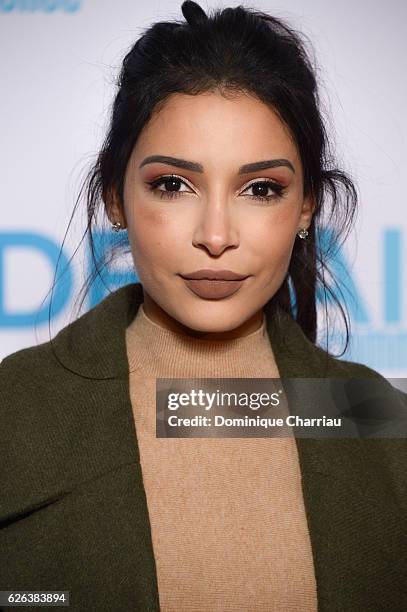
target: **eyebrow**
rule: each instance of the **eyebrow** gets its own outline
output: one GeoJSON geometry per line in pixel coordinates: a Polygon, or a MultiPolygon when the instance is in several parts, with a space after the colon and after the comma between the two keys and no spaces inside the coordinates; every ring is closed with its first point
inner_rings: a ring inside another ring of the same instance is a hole
{"type": "MultiPolygon", "coordinates": [[[[203,173],[204,169],[202,164],[169,156],[153,155],[145,158],[140,164],[139,168],[151,163],[164,163],[195,172],[203,173]]],[[[240,167],[238,171],[239,175],[266,169],[283,166],[288,167],[295,174],[295,169],[292,163],[288,160],[283,158],[284,159],[277,159],[267,160],[246,164],[240,167]]]]}

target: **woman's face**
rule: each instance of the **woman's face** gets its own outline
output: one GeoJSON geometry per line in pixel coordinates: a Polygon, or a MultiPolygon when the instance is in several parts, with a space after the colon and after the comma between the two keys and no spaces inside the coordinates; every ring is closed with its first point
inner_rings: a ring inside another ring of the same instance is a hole
{"type": "Polygon", "coordinates": [[[213,92],[197,95],[173,94],[145,126],[132,153],[126,172],[124,191],[124,216],[117,207],[114,217],[127,226],[134,264],[144,291],[146,314],[160,325],[207,339],[226,339],[246,335],[259,327],[262,321],[262,308],[280,287],[286,275],[297,231],[310,225],[312,202],[304,199],[302,168],[297,149],[284,125],[268,106],[250,96],[242,94],[231,100],[213,92]],[[198,280],[192,283],[182,278],[202,269],[231,271],[247,278],[238,281],[198,280]]]}

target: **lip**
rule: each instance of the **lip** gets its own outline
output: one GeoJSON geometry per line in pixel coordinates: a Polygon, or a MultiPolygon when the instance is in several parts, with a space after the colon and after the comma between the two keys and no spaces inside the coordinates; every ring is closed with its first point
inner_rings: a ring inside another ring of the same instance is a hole
{"type": "Polygon", "coordinates": [[[247,277],[240,280],[224,280],[192,279],[183,278],[184,282],[193,293],[202,298],[207,299],[221,299],[232,295],[238,291],[244,283],[247,277]]]}
{"type": "Polygon", "coordinates": [[[243,280],[249,276],[236,273],[230,270],[221,270],[201,269],[193,272],[180,275],[183,279],[204,280],[215,280],[234,281],[243,280]]]}

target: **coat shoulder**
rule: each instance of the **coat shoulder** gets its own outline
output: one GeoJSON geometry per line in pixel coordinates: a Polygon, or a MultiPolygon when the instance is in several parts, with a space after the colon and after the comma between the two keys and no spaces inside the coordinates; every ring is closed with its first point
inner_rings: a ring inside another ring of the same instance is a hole
{"type": "Polygon", "coordinates": [[[364,364],[358,362],[347,360],[343,360],[333,356],[329,356],[334,362],[337,367],[345,372],[349,373],[353,377],[357,377],[376,378],[380,379],[385,380],[385,377],[380,373],[374,369],[364,364]]]}
{"type": "Polygon", "coordinates": [[[5,357],[0,364],[0,420],[2,424],[2,442],[0,446],[0,488],[2,495],[0,506],[0,528],[3,521],[8,524],[29,512],[47,505],[54,499],[61,499],[68,494],[129,461],[129,451],[133,442],[126,381],[122,379],[97,379],[79,375],[60,362],[54,352],[50,342],[22,349],[5,357]]]}
{"type": "Polygon", "coordinates": [[[382,374],[376,370],[366,365],[359,362],[341,359],[330,354],[325,351],[320,347],[314,345],[314,351],[325,364],[325,375],[331,378],[343,378],[356,379],[363,382],[364,388],[369,384],[366,379],[372,379],[372,385],[371,389],[382,389],[383,391],[390,392],[397,402],[402,411],[407,413],[407,393],[393,386],[391,382],[382,374]]]}
{"type": "Polygon", "coordinates": [[[13,370],[21,370],[25,364],[29,364],[31,366],[36,366],[44,363],[44,359],[49,360],[52,350],[51,345],[51,341],[47,341],[40,344],[34,345],[20,349],[4,357],[0,362],[0,367],[2,372],[12,373],[13,370]]]}
{"type": "Polygon", "coordinates": [[[49,391],[60,386],[67,374],[66,368],[61,364],[53,350],[52,343],[48,341],[40,344],[21,349],[3,358],[0,364],[0,383],[1,395],[5,400],[13,398],[15,403],[20,398],[28,397],[32,401],[45,390],[49,391]]]}

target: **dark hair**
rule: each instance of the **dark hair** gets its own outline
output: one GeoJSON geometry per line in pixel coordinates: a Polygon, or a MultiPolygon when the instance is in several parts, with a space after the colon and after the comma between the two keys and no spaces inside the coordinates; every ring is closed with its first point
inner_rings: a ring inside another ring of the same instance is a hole
{"type": "Polygon", "coordinates": [[[113,192],[123,207],[124,178],[128,161],[142,128],[171,94],[178,92],[193,95],[215,90],[226,96],[245,91],[271,107],[288,128],[298,148],[304,174],[304,197],[312,195],[316,204],[307,240],[296,238],[287,275],[282,285],[265,307],[269,312],[279,306],[296,320],[308,338],[315,344],[317,331],[317,293],[323,301],[327,319],[329,301],[338,305],[346,327],[345,353],[349,339],[349,326],[347,313],[333,287],[340,290],[339,279],[334,278],[328,267],[328,261],[349,233],[357,205],[357,194],[354,184],[347,174],[336,167],[328,138],[317,87],[316,70],[306,50],[305,38],[280,19],[254,9],[241,6],[216,10],[208,16],[196,2],[186,0],[181,7],[186,21],[159,21],[147,29],[125,56],[118,79],[118,91],[114,100],[109,130],[95,163],[84,181],[75,208],[85,189],[87,204],[87,233],[95,269],[83,288],[86,292],[106,262],[96,256],[92,232],[92,226],[102,202],[109,208],[113,192]]]}

